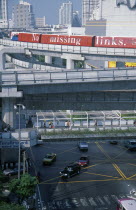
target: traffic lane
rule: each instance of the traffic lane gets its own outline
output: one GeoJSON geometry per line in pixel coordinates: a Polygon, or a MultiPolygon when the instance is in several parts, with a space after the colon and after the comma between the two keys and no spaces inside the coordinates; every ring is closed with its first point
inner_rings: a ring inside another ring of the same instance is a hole
{"type": "MultiPolygon", "coordinates": [[[[110,175],[112,168],[112,167],[116,169],[113,176],[117,177],[116,171],[118,171],[118,176],[124,178],[119,171],[118,166],[113,166],[112,164],[117,163],[125,162],[127,165],[131,166],[131,171],[132,173],[134,169],[135,171],[135,166],[132,167],[132,163],[133,163],[135,158],[132,159],[132,153],[134,157],[135,155],[136,157],[136,153],[124,150],[121,148],[115,145],[114,146],[107,143],[100,145],[99,143],[89,144],[89,148],[88,152],[82,152],[77,148],[77,144],[75,142],[71,144],[51,144],[47,143],[43,146],[42,147],[38,147],[39,152],[38,153],[38,157],[35,153],[34,156],[36,157],[36,161],[35,162],[37,170],[39,169],[42,175],[43,179],[44,180],[48,180],[48,177],[49,178],[53,179],[54,175],[58,174],[56,177],[58,177],[60,171],[69,163],[75,161],[79,159],[81,155],[88,155],[90,158],[90,164],[89,169],[90,167],[93,172],[92,173],[98,170],[98,167],[100,172],[102,171],[103,165],[104,163],[111,164],[110,170],[104,170],[107,171],[106,175],[110,175]],[[56,153],[57,155],[57,161],[52,164],[52,166],[43,166],[42,164],[42,160],[45,154],[52,151],[56,153]],[[109,151],[111,151],[111,155],[108,155],[109,151]],[[51,169],[51,173],[49,172],[51,169]]],[[[37,147],[33,148],[33,153],[37,151],[37,147]]],[[[131,173],[127,176],[132,176],[133,174],[131,173]]],[[[127,173],[130,171],[129,169],[127,173]]]]}
{"type": "MultiPolygon", "coordinates": [[[[104,145],[101,146],[98,142],[97,145],[102,153],[107,157],[107,160],[109,160],[114,168],[119,174],[123,179],[128,179],[133,178],[133,180],[136,176],[134,173],[136,167],[135,163],[136,157],[136,152],[132,152],[127,149],[121,145],[122,146],[118,146],[110,147],[113,149],[109,149],[109,145],[104,144],[104,145]]],[[[113,146],[112,144],[111,146],[113,146]]]]}
{"type": "MultiPolygon", "coordinates": [[[[117,178],[111,178],[106,177],[109,171],[108,176],[116,176],[117,172],[113,167],[111,167],[110,161],[106,159],[104,154],[99,149],[95,144],[97,143],[89,144],[89,148],[88,152],[83,153],[79,151],[76,147],[77,144],[74,142],[69,145],[67,144],[47,144],[45,150],[45,147],[40,147],[40,153],[38,152],[38,160],[41,153],[42,153],[42,148],[44,153],[49,148],[56,148],[56,154],[58,150],[59,151],[56,163],[51,166],[43,167],[45,177],[48,173],[48,177],[44,178],[44,183],[39,184],[41,190],[42,198],[46,203],[50,203],[52,197],[57,195],[61,199],[67,199],[67,195],[69,195],[69,203],[73,196],[78,200],[83,199],[85,195],[86,200],[90,195],[93,199],[94,194],[98,196],[104,195],[103,192],[108,192],[110,197],[112,194],[124,192],[128,194],[129,192],[126,181],[122,180],[118,180],[117,178]],[[65,183],[58,177],[60,169],[63,165],[66,166],[64,162],[75,159],[77,160],[80,154],[87,154],[92,158],[90,163],[90,167],[93,174],[87,174],[83,172],[90,171],[90,169],[83,169],[80,175],[71,178],[65,183]],[[95,158],[98,154],[96,161],[97,163],[95,164],[95,158]],[[63,162],[61,155],[65,159],[63,162]],[[94,167],[92,166],[97,164],[98,165],[94,167]],[[54,179],[49,181],[52,177],[54,179]],[[102,163],[103,160],[106,163],[102,163]],[[112,189],[111,191],[111,186],[113,186],[112,189]],[[46,196],[44,195],[46,191],[46,196]],[[115,174],[113,174],[113,170],[115,174]]],[[[108,152],[111,146],[108,142],[100,145],[104,146],[104,150],[106,148],[108,152]]],[[[135,187],[135,183],[132,183],[133,188],[135,187]]],[[[129,153],[129,160],[131,155],[133,153],[129,153]]],[[[133,181],[129,180],[129,185],[133,181]]],[[[112,206],[109,207],[112,209],[112,206]]]]}
{"type": "Polygon", "coordinates": [[[107,155],[109,155],[111,159],[116,160],[114,161],[119,161],[117,160],[121,161],[130,160],[128,159],[132,160],[132,156],[133,154],[133,159],[135,162],[136,158],[136,153],[135,151],[131,151],[129,150],[125,147],[123,142],[119,142],[119,140],[117,145],[113,145],[108,142],[107,142],[104,144],[102,144],[98,142],[97,145],[99,145],[106,151],[107,155]]]}

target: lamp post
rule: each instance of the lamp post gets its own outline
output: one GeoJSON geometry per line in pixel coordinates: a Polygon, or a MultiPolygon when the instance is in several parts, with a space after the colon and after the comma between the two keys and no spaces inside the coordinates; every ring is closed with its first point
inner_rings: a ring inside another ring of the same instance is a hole
{"type": "Polygon", "coordinates": [[[20,159],[21,151],[20,152],[21,148],[21,141],[20,143],[21,139],[21,126],[20,122],[21,108],[24,109],[25,109],[25,106],[22,104],[16,104],[15,106],[14,104],[14,109],[18,109],[19,111],[19,149],[18,162],[18,179],[20,179],[20,161],[21,163],[20,159]]]}

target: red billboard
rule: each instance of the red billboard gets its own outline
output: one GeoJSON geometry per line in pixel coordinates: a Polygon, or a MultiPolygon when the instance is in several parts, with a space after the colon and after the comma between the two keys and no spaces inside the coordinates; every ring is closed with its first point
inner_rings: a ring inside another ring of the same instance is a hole
{"type": "Polygon", "coordinates": [[[19,33],[18,40],[19,41],[23,42],[27,42],[40,43],[41,35],[42,34],[32,33],[19,33]]]}
{"type": "Polygon", "coordinates": [[[41,37],[41,43],[46,44],[62,45],[66,45],[79,46],[92,46],[92,41],[93,37],[89,36],[76,36],[60,35],[50,35],[42,34],[41,37]]]}
{"type": "Polygon", "coordinates": [[[95,47],[106,47],[111,48],[109,47],[114,48],[136,48],[136,38],[132,37],[110,37],[96,36],[95,39],[95,47]]]}

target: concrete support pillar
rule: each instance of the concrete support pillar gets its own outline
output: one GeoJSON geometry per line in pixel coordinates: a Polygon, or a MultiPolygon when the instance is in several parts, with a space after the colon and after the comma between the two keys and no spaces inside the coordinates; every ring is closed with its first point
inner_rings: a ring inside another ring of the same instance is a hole
{"type": "Polygon", "coordinates": [[[83,61],[86,59],[80,55],[76,54],[71,54],[63,53],[61,57],[62,59],[66,59],[67,60],[66,65],[66,69],[74,69],[74,60],[83,61]]]}
{"type": "Polygon", "coordinates": [[[52,64],[52,57],[51,56],[47,56],[46,54],[45,59],[45,63],[50,64],[52,64]]]}
{"type": "Polygon", "coordinates": [[[105,61],[105,68],[108,68],[108,61],[105,61]]]}
{"type": "Polygon", "coordinates": [[[5,69],[6,58],[4,53],[2,52],[0,52],[0,71],[5,69]]]}
{"type": "Polygon", "coordinates": [[[2,101],[2,117],[3,123],[8,124],[9,124],[11,128],[13,128],[15,123],[15,112],[14,110],[15,98],[3,98],[2,101]]]}
{"type": "Polygon", "coordinates": [[[2,119],[4,123],[9,124],[11,128],[13,128],[15,124],[15,117],[13,116],[15,116],[14,112],[15,114],[14,107],[16,98],[20,98],[23,97],[23,92],[21,91],[17,91],[17,87],[16,86],[13,86],[9,87],[2,87],[2,92],[0,92],[0,98],[2,98],[2,119]]]}
{"type": "Polygon", "coordinates": [[[68,69],[74,69],[74,60],[70,59],[72,58],[67,58],[66,66],[66,69],[70,70],[68,69]]]}

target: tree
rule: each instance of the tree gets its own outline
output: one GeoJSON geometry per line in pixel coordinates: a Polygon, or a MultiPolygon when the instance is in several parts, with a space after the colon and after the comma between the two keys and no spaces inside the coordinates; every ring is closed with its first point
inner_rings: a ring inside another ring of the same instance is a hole
{"type": "Polygon", "coordinates": [[[25,207],[21,206],[17,204],[11,204],[3,202],[0,202],[0,209],[5,210],[25,210],[25,207]]]}
{"type": "Polygon", "coordinates": [[[25,174],[21,176],[20,180],[18,179],[13,179],[10,183],[9,187],[11,191],[12,192],[13,192],[17,195],[18,195],[20,199],[20,203],[21,202],[26,199],[33,195],[34,194],[36,185],[38,182],[36,178],[37,177],[32,177],[32,176],[28,174],[25,174]]]}

